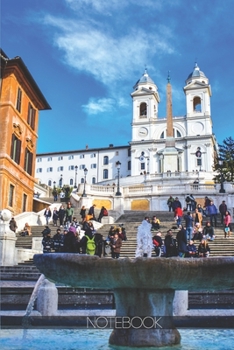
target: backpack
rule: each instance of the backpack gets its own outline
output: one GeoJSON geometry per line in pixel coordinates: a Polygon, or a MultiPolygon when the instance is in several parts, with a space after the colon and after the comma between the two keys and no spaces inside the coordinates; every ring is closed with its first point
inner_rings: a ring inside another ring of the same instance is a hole
{"type": "Polygon", "coordinates": [[[92,237],[91,240],[87,235],[87,242],[86,249],[86,253],[90,255],[94,255],[95,253],[96,247],[94,239],[96,237],[92,237]]]}

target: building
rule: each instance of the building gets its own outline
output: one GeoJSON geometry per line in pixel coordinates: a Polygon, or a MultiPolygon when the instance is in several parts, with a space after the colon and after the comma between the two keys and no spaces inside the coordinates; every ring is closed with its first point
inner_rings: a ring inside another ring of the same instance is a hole
{"type": "Polygon", "coordinates": [[[20,57],[9,59],[2,49],[0,52],[1,64],[0,99],[0,129],[1,133],[0,146],[0,209],[4,208],[10,210],[14,215],[26,211],[32,211],[33,207],[33,200],[35,177],[34,179],[35,170],[36,148],[39,113],[40,110],[50,109],[49,105],[23,61],[20,57]]]}
{"type": "Polygon", "coordinates": [[[173,94],[169,76],[167,87],[167,118],[158,118],[160,98],[157,86],[146,70],[134,86],[134,90],[131,95],[133,107],[132,126],[132,138],[128,146],[114,147],[111,144],[108,148],[79,150],[68,152],[61,152],[41,154],[37,154],[36,175],[40,182],[52,186],[54,182],[58,185],[62,183],[72,185],[84,182],[83,168],[88,169],[87,183],[111,183],[116,179],[117,173],[116,162],[121,161],[120,175],[122,184],[132,182],[141,181],[138,175],[156,175],[168,173],[180,174],[185,173],[193,173],[207,182],[212,182],[213,176],[213,165],[217,150],[217,143],[212,130],[211,107],[210,108],[211,89],[208,79],[196,64],[193,71],[188,77],[184,89],[186,108],[186,115],[173,117],[172,110],[173,94]]]}

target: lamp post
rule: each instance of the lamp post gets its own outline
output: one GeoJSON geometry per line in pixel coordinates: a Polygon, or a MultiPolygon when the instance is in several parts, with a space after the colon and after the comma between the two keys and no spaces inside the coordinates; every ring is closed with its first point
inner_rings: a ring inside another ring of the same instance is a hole
{"type": "Polygon", "coordinates": [[[76,190],[77,186],[77,171],[78,167],[76,164],[75,169],[75,183],[74,187],[76,190]]]}
{"type": "Polygon", "coordinates": [[[87,197],[87,195],[85,191],[86,182],[86,178],[88,171],[85,167],[84,172],[84,177],[85,175],[84,182],[84,188],[83,192],[82,197],[87,197]]]}
{"type": "Polygon", "coordinates": [[[116,163],[118,174],[118,176],[117,181],[118,179],[117,185],[117,189],[116,196],[120,196],[122,195],[120,191],[120,172],[121,162],[117,161],[116,163]]]}
{"type": "Polygon", "coordinates": [[[226,192],[224,188],[223,181],[224,183],[223,168],[223,160],[221,159],[219,159],[218,162],[220,166],[220,173],[221,177],[220,182],[220,188],[219,193],[224,193],[226,192]]]}
{"type": "Polygon", "coordinates": [[[59,184],[60,188],[62,188],[63,177],[62,173],[60,177],[59,184]]]}

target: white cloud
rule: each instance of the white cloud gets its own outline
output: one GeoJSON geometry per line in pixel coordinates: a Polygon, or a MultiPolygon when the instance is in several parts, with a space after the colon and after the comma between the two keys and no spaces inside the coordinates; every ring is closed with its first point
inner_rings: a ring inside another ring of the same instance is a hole
{"type": "Polygon", "coordinates": [[[172,54],[174,50],[173,46],[169,43],[168,38],[164,39],[162,35],[153,33],[153,35],[140,29],[133,29],[128,33],[119,37],[115,37],[110,33],[99,28],[95,28],[94,25],[87,22],[77,22],[55,18],[51,16],[46,16],[45,21],[46,25],[55,26],[59,31],[54,39],[54,44],[63,51],[66,63],[77,70],[91,74],[97,80],[111,88],[111,84],[115,83],[122,80],[128,80],[132,73],[138,71],[139,67],[143,67],[155,54],[159,55],[164,54],[172,54]]]}
{"type": "Polygon", "coordinates": [[[113,112],[114,108],[115,110],[114,104],[115,106],[115,100],[110,98],[104,98],[98,99],[90,98],[88,104],[86,105],[82,105],[82,109],[89,115],[94,115],[104,113],[113,112]]]}

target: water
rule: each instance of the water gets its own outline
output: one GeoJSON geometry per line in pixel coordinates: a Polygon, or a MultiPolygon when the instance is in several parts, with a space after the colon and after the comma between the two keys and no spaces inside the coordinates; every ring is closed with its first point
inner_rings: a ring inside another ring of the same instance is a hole
{"type": "MultiPolygon", "coordinates": [[[[37,350],[41,349],[52,350],[111,350],[115,349],[124,350],[136,350],[136,348],[109,346],[108,341],[111,331],[112,330],[95,330],[47,329],[40,330],[30,329],[25,333],[23,329],[9,329],[11,330],[2,329],[0,332],[0,346],[1,350],[37,350]]],[[[181,336],[181,346],[165,347],[160,349],[167,350],[232,350],[234,347],[234,329],[179,329],[181,336]]],[[[151,346],[148,350],[153,350],[151,346]]]]}

